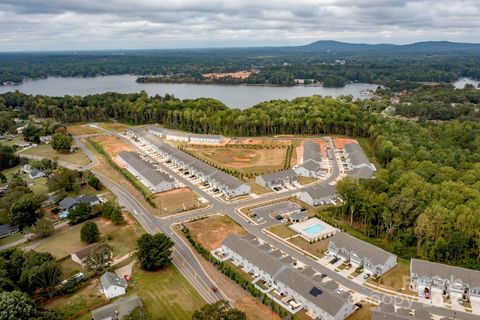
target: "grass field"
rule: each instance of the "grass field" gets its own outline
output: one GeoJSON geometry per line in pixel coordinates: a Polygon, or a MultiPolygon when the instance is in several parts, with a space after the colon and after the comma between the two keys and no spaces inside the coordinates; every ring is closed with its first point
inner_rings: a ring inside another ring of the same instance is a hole
{"type": "Polygon", "coordinates": [[[293,236],[297,234],[285,224],[279,224],[281,225],[274,226],[267,229],[267,230],[284,239],[293,236]]]}
{"type": "MultiPolygon", "coordinates": [[[[390,270],[383,276],[379,280],[380,286],[391,290],[398,291],[403,291],[408,294],[412,294],[408,289],[410,278],[410,261],[406,259],[398,258],[397,260],[397,264],[394,268],[390,270]]],[[[369,278],[369,283],[376,285],[378,283],[369,278]]]]}
{"type": "Polygon", "coordinates": [[[205,204],[200,203],[198,200],[198,195],[190,189],[186,188],[180,188],[156,194],[155,193],[155,197],[154,202],[161,211],[162,215],[169,214],[173,214],[196,208],[205,206],[205,204]]]}
{"type": "Polygon", "coordinates": [[[97,134],[102,132],[100,129],[89,126],[85,124],[80,124],[76,125],[72,125],[67,127],[67,132],[75,136],[82,135],[93,134],[97,134]]]}
{"type": "Polygon", "coordinates": [[[195,221],[189,222],[186,224],[191,233],[192,237],[198,241],[206,248],[210,250],[218,248],[223,240],[230,234],[237,234],[242,235],[247,234],[245,230],[233,220],[226,216],[220,215],[215,215],[207,218],[195,221]]]}
{"type": "MultiPolygon", "coordinates": [[[[6,245],[15,241],[19,240],[23,238],[23,236],[21,233],[17,233],[12,235],[11,235],[1,238],[0,239],[0,246],[6,245]]],[[[10,222],[9,220],[5,223],[9,223],[10,222]]],[[[4,223],[3,221],[2,224],[4,223]]]]}
{"type": "Polygon", "coordinates": [[[81,166],[86,165],[90,162],[89,158],[80,150],[77,150],[73,153],[60,153],[52,149],[49,144],[43,144],[26,150],[21,152],[21,154],[26,154],[43,157],[44,158],[51,158],[49,159],[64,161],[72,164],[81,166]]]}
{"type": "Polygon", "coordinates": [[[108,303],[108,301],[104,295],[99,291],[99,279],[96,278],[83,286],[72,295],[62,296],[51,300],[44,305],[47,309],[56,311],[61,315],[63,319],[91,319],[90,311],[96,308],[108,303]]]}
{"type": "Polygon", "coordinates": [[[125,124],[114,122],[107,122],[103,123],[100,123],[99,126],[108,130],[113,131],[119,132],[123,132],[132,127],[130,126],[125,124]]]}
{"type": "Polygon", "coordinates": [[[327,249],[329,240],[324,240],[316,241],[312,243],[307,242],[307,241],[300,237],[296,237],[289,240],[288,241],[296,246],[301,248],[311,254],[315,256],[320,258],[323,257],[323,252],[327,249]]]}
{"type": "Polygon", "coordinates": [[[16,173],[20,173],[20,175],[27,183],[33,192],[39,194],[47,194],[48,192],[48,188],[46,184],[47,183],[47,179],[46,177],[34,179],[30,179],[28,175],[24,173],[21,169],[21,165],[14,167],[3,171],[3,172],[9,181],[16,173]]]}
{"type": "MultiPolygon", "coordinates": [[[[101,240],[112,246],[115,256],[122,256],[136,249],[136,240],[145,232],[137,223],[130,219],[128,223],[124,225],[116,226],[106,219],[100,218],[90,220],[97,224],[101,233],[101,240]]],[[[43,240],[35,250],[41,252],[49,252],[58,259],[64,258],[86,246],[80,239],[80,231],[83,223],[71,227],[67,226],[56,231],[55,234],[43,240]]]]}
{"type": "Polygon", "coordinates": [[[169,320],[190,320],[194,311],[202,307],[205,303],[198,293],[179,272],[176,268],[172,267],[156,272],[146,272],[137,267],[134,267],[133,276],[134,283],[128,292],[137,294],[143,301],[146,312],[150,317],[150,319],[169,320]]]}
{"type": "Polygon", "coordinates": [[[232,147],[203,147],[191,145],[187,145],[187,150],[191,152],[198,157],[204,160],[222,167],[238,170],[244,173],[260,174],[280,169],[284,166],[287,150],[286,148],[264,149],[248,149],[232,147]]]}

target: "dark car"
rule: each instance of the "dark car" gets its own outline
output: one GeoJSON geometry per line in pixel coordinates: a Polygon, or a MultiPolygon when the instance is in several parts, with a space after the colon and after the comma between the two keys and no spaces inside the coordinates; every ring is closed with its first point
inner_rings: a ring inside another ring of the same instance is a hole
{"type": "Polygon", "coordinates": [[[335,257],[331,260],[330,261],[329,263],[331,264],[334,264],[339,261],[339,258],[335,257]]]}

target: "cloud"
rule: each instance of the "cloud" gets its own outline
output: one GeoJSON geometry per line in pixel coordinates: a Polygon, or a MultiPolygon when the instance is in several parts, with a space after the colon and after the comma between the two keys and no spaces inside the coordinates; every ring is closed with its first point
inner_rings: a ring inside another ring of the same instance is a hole
{"type": "Polygon", "coordinates": [[[141,48],[163,48],[225,46],[253,46],[302,44],[321,39],[331,39],[358,42],[376,43],[381,42],[406,43],[422,40],[444,40],[478,42],[480,31],[480,1],[476,0],[374,0],[298,0],[294,1],[252,0],[202,0],[175,0],[169,1],[147,0],[44,0],[2,0],[0,4],[0,51],[31,50],[141,48]]]}

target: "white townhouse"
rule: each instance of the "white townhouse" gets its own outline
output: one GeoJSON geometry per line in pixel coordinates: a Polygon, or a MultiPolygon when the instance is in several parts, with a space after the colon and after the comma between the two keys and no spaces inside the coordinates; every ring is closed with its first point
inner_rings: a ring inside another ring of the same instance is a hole
{"type": "Polygon", "coordinates": [[[411,290],[420,292],[427,289],[441,293],[445,291],[449,293],[449,295],[466,296],[472,301],[480,302],[480,271],[474,270],[438,263],[417,259],[411,259],[410,266],[410,274],[411,290]]]}
{"type": "Polygon", "coordinates": [[[302,190],[296,195],[298,199],[312,206],[324,205],[325,204],[336,201],[338,197],[336,191],[335,186],[318,184],[306,188],[302,190]]]}
{"type": "Polygon", "coordinates": [[[377,275],[381,276],[397,265],[397,256],[373,245],[358,239],[343,232],[336,232],[329,240],[328,251],[335,256],[347,262],[350,262],[357,267],[362,267],[372,275],[377,275]]]}
{"type": "Polygon", "coordinates": [[[286,184],[290,184],[297,181],[298,177],[297,173],[293,169],[289,169],[262,175],[256,177],[255,182],[261,186],[267,188],[281,187],[286,184]]]}
{"type": "Polygon", "coordinates": [[[190,142],[192,143],[205,144],[220,144],[223,142],[224,138],[223,136],[219,135],[198,134],[197,134],[191,134],[190,137],[190,142]]]}
{"type": "Polygon", "coordinates": [[[300,176],[319,178],[323,176],[327,173],[329,169],[328,162],[323,161],[320,147],[319,143],[312,141],[308,141],[303,144],[303,151],[302,162],[300,165],[293,167],[293,170],[300,176]]]}
{"type": "Polygon", "coordinates": [[[375,166],[369,161],[359,144],[355,142],[352,142],[345,145],[343,151],[346,164],[348,172],[348,175],[359,178],[371,178],[376,170],[375,166]]]}

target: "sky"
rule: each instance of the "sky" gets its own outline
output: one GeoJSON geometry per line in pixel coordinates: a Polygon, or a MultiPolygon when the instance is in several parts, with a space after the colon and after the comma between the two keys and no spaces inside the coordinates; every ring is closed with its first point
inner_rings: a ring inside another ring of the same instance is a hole
{"type": "Polygon", "coordinates": [[[335,40],[358,43],[395,43],[400,44],[431,40],[446,40],[464,42],[480,42],[480,0],[277,0],[52,0],[0,0],[0,51],[88,50],[93,49],[146,49],[301,45],[320,40],[335,40]]]}

